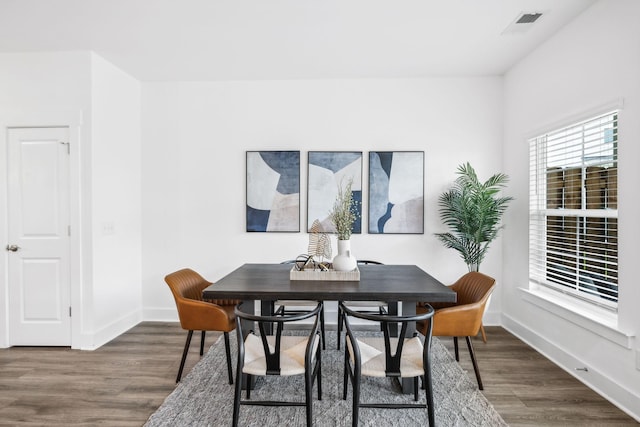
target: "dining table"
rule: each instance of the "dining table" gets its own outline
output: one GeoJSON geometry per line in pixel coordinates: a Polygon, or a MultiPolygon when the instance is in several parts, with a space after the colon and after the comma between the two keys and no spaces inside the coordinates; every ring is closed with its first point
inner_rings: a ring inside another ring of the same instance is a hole
{"type": "MultiPolygon", "coordinates": [[[[291,269],[296,267],[290,264],[270,263],[245,263],[203,290],[203,299],[234,299],[243,301],[242,310],[253,314],[258,301],[261,313],[267,315],[273,314],[274,300],[356,301],[384,301],[389,303],[389,314],[397,314],[398,309],[402,315],[415,315],[417,301],[436,302],[456,302],[456,293],[421,268],[415,265],[359,265],[359,280],[293,280],[289,277],[291,269]]],[[[402,381],[403,391],[410,393],[413,389],[412,381],[402,381]]],[[[252,326],[247,327],[243,330],[250,330],[252,326]]]]}

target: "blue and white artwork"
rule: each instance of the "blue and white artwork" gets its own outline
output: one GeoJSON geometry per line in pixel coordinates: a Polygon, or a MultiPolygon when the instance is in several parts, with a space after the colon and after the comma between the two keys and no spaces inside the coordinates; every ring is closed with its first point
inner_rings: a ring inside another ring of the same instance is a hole
{"type": "Polygon", "coordinates": [[[247,159],[247,176],[246,231],[251,232],[300,232],[300,151],[248,151],[246,155],[247,159]]]}
{"type": "Polygon", "coordinates": [[[361,233],[362,193],[362,152],[308,152],[308,201],[307,230],[309,232],[315,220],[319,220],[321,232],[335,233],[336,229],[328,215],[333,207],[339,188],[344,187],[350,178],[352,181],[352,196],[357,208],[358,217],[353,226],[353,233],[357,234],[361,233]]]}
{"type": "Polygon", "coordinates": [[[424,152],[378,152],[369,152],[369,196],[368,233],[373,234],[424,234],[424,152]]]}

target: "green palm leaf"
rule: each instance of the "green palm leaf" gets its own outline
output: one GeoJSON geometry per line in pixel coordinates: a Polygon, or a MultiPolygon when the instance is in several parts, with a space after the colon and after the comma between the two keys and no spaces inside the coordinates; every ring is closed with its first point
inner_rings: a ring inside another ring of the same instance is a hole
{"type": "Polygon", "coordinates": [[[487,252],[490,244],[497,236],[501,228],[500,221],[509,203],[513,198],[508,196],[498,197],[499,192],[506,186],[509,178],[506,174],[498,173],[492,176],[486,182],[481,182],[472,166],[468,162],[459,166],[457,172],[459,176],[455,181],[451,189],[442,194],[438,200],[440,218],[450,231],[446,233],[436,233],[437,238],[447,247],[457,251],[471,270],[477,271],[487,252]]]}

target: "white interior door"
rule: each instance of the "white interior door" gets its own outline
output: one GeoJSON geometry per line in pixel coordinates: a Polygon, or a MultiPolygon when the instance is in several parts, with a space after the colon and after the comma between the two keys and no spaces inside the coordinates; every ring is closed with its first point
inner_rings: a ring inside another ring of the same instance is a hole
{"type": "Polygon", "coordinates": [[[12,128],[8,130],[8,240],[6,248],[8,255],[9,305],[9,345],[22,345],[71,346],[69,244],[69,129],[65,127],[49,128],[12,128]]]}

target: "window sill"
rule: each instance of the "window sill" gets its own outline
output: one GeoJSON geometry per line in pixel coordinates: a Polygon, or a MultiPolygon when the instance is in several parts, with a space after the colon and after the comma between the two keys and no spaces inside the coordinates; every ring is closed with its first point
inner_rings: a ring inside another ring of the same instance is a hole
{"type": "Polygon", "coordinates": [[[589,330],[594,333],[627,349],[631,349],[633,345],[633,335],[618,329],[617,314],[603,308],[580,301],[557,292],[540,287],[536,287],[532,284],[532,289],[523,288],[519,288],[523,295],[524,300],[564,319],[589,330]]]}

